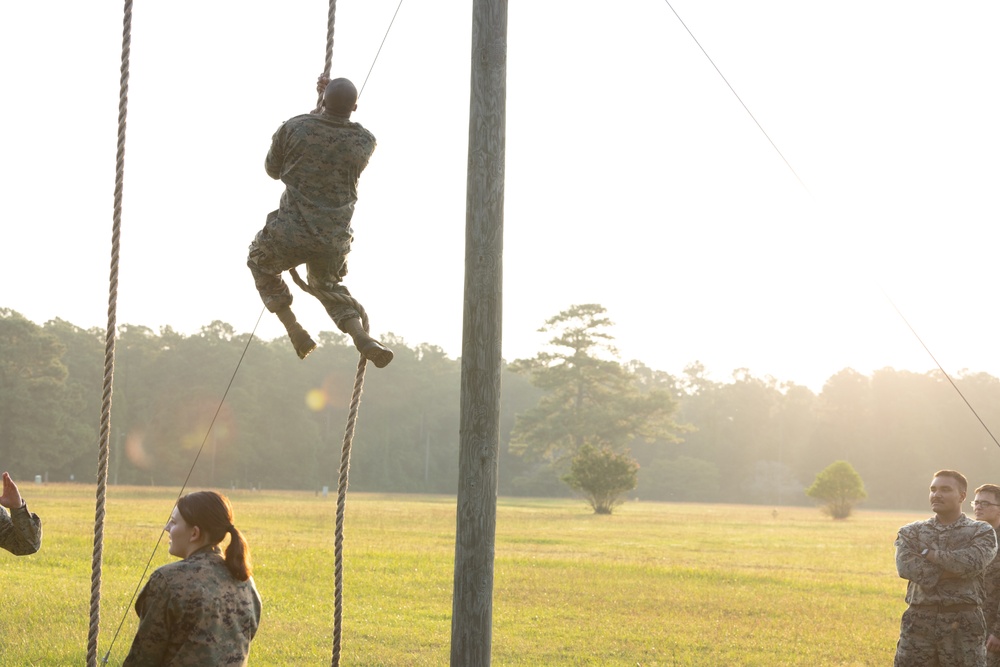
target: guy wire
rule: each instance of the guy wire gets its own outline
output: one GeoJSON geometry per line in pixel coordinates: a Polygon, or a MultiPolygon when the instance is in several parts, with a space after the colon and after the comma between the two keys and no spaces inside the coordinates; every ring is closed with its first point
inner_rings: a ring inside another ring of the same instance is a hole
{"type": "MultiPolygon", "coordinates": [[[[664,0],[675,16],[696,44],[766,138],[807,193],[811,195],[809,189],[754,115],[750,110],[694,34],[680,16],[669,0],[664,0]]],[[[996,445],[1000,448],[1000,443],[951,377],[945,370],[900,310],[883,289],[883,294],[906,325],[910,330],[938,368],[989,435],[996,445]]]]}
{"type": "Polygon", "coordinates": [[[684,28],[737,99],[794,176],[798,181],[805,191],[811,195],[809,189],[799,176],[795,170],[750,110],[708,53],[687,25],[679,15],[672,5],[669,0],[664,0],[684,28]]]}
{"type": "Polygon", "coordinates": [[[883,293],[890,304],[910,330],[944,376],[966,404],[997,446],[1000,447],[1000,443],[963,393],[951,377],[945,370],[900,310],[889,296],[883,290],[883,293]]]}
{"type": "Polygon", "coordinates": [[[403,0],[400,0],[388,27],[378,49],[374,59],[359,92],[358,97],[360,97],[364,90],[366,84],[377,61],[383,47],[400,8],[402,4],[403,0]]]}
{"type": "MultiPolygon", "coordinates": [[[[224,393],[210,423],[185,479],[177,495],[177,501],[182,497],[214,425],[219,415],[241,365],[262,319],[266,308],[262,308],[261,312],[244,348],[224,393]]],[[[111,651],[128,615],[129,611],[134,603],[144,580],[162,540],[163,530],[161,530],[136,587],[129,602],[126,607],[121,619],[105,655],[103,662],[107,664],[111,651]]]]}

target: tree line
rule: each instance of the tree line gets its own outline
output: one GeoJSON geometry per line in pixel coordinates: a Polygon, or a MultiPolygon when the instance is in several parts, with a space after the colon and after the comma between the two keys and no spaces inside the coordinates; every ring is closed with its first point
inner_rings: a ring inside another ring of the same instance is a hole
{"type": "MultiPolygon", "coordinates": [[[[984,425],[1000,433],[1000,379],[965,370],[953,378],[961,396],[941,372],[916,373],[885,368],[866,375],[847,368],[831,376],[820,392],[736,369],[727,383],[710,380],[704,366],[693,362],[679,377],[615,357],[611,324],[599,305],[574,306],[547,322],[553,341],[533,359],[511,361],[503,370],[499,487],[502,495],[565,495],[571,492],[563,481],[580,446],[596,443],[626,454],[638,464],[637,485],[628,495],[644,500],[750,503],[776,505],[809,503],[804,491],[833,461],[848,461],[864,481],[868,508],[927,508],[925,487],[935,469],[950,468],[965,472],[973,485],[1000,481],[1000,447],[984,425]],[[573,412],[569,403],[592,399],[590,409],[573,412]]],[[[191,335],[121,324],[116,345],[109,479],[112,484],[179,485],[193,468],[189,486],[312,489],[334,486],[358,355],[348,339],[339,333],[321,332],[317,351],[301,362],[285,338],[262,342],[217,320],[191,335]]],[[[20,479],[93,482],[96,472],[104,358],[104,330],[80,328],[59,318],[39,325],[8,309],[0,309],[0,466],[20,479]]],[[[367,373],[352,454],[351,489],[362,491],[454,493],[458,479],[460,362],[432,344],[411,345],[389,334],[396,357],[389,368],[367,373]]]]}

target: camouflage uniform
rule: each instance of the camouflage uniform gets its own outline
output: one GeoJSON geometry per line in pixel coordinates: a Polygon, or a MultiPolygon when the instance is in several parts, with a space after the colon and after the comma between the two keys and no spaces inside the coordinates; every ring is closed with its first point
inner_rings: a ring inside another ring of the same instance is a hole
{"type": "MultiPolygon", "coordinates": [[[[997,555],[986,569],[984,576],[984,593],[983,612],[987,630],[987,637],[991,634],[1000,639],[1000,554],[997,555]]],[[[987,667],[1000,667],[1000,652],[987,652],[987,667]]]]}
{"type": "Polygon", "coordinates": [[[123,667],[144,666],[196,667],[222,665],[246,665],[251,641],[258,628],[261,612],[261,601],[252,578],[244,582],[234,579],[226,566],[218,545],[198,550],[186,559],[160,567],[150,577],[134,606],[141,621],[123,667]]]}
{"type": "Polygon", "coordinates": [[[948,525],[941,525],[936,517],[902,526],[896,540],[896,566],[900,577],[908,580],[906,600],[910,605],[903,614],[894,665],[914,667],[983,667],[986,663],[986,628],[981,606],[983,572],[998,552],[996,534],[988,523],[973,520],[962,514],[958,520],[948,525]],[[924,549],[936,550],[940,564],[933,563],[921,554],[924,549]],[[946,571],[958,576],[942,576],[946,571]]]}
{"type": "MultiPolygon", "coordinates": [[[[347,257],[353,237],[351,222],[357,197],[358,181],[376,146],[375,137],[358,123],[328,114],[306,114],[289,119],[275,133],[265,163],[266,173],[286,185],[278,210],[268,214],[265,226],[256,236],[249,249],[248,264],[263,302],[269,311],[275,312],[292,303],[292,296],[280,273],[306,263],[308,283],[322,290],[350,294],[341,282],[347,271],[347,257]]],[[[333,303],[323,303],[335,323],[360,316],[353,308],[333,303]]]]}
{"type": "Polygon", "coordinates": [[[28,555],[36,552],[40,549],[42,539],[41,522],[38,516],[28,512],[26,504],[14,509],[8,514],[6,508],[0,507],[0,547],[16,555],[28,555]]]}

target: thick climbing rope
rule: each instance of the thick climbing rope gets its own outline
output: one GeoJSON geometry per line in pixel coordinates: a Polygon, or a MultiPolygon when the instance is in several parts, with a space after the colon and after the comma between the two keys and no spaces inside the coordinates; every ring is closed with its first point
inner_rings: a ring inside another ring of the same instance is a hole
{"type": "MultiPolygon", "coordinates": [[[[87,659],[87,667],[96,667],[98,659],[97,651],[100,620],[100,600],[103,552],[103,541],[109,457],[116,331],[117,294],[122,202],[124,185],[124,160],[131,33],[132,0],[125,0],[124,7],[116,165],[112,238],[112,250],[104,378],[100,434],[94,547],[87,659]]],[[[359,360],[344,438],[338,478],[338,494],[335,533],[335,608],[332,667],[339,667],[341,653],[343,594],[343,533],[351,449],[360,403],[367,361],[362,354],[359,360]]],[[[293,268],[291,272],[296,283],[306,291],[325,300],[351,305],[359,314],[365,331],[369,330],[368,316],[361,304],[348,295],[324,292],[307,285],[293,268]]],[[[324,76],[329,77],[332,67],[336,0],[329,0],[324,76]]],[[[322,92],[317,107],[322,105],[322,92]]],[[[110,649],[103,662],[108,660],[110,649]]]]}
{"type": "Polygon", "coordinates": [[[120,75],[120,88],[112,238],[112,249],[109,292],[108,322],[106,331],[105,368],[103,387],[99,447],[91,590],[90,619],[87,653],[87,667],[96,667],[100,616],[100,602],[104,527],[110,441],[110,420],[115,352],[117,295],[122,201],[124,182],[124,159],[131,32],[132,0],[125,0],[120,75]]]}
{"type": "MultiPolygon", "coordinates": [[[[341,654],[343,607],[343,537],[351,450],[363,387],[367,360],[361,355],[358,364],[339,465],[337,503],[335,524],[334,561],[335,600],[331,663],[331,667],[339,667],[341,654]]],[[[290,272],[293,279],[299,287],[319,298],[323,296],[324,305],[330,301],[348,303],[360,314],[364,331],[370,330],[367,314],[361,305],[350,296],[323,292],[305,283],[294,268],[290,272]]],[[[329,0],[327,27],[327,36],[323,76],[328,79],[332,70],[332,53],[334,43],[336,0],[329,0]]],[[[317,110],[323,106],[323,91],[318,91],[317,110]]]]}
{"type": "MultiPolygon", "coordinates": [[[[331,666],[340,667],[343,608],[343,537],[351,451],[363,388],[367,359],[361,354],[358,364],[345,432],[339,466],[337,504],[335,524],[335,550],[334,557],[335,603],[331,666]]],[[[348,295],[323,291],[303,281],[294,268],[289,271],[294,281],[300,288],[316,297],[324,303],[341,303],[351,306],[359,315],[365,332],[369,332],[369,321],[366,311],[357,300],[348,295]]],[[[334,43],[336,0],[329,0],[326,49],[323,76],[328,79],[332,70],[332,53],[334,43]]],[[[363,91],[402,4],[400,0],[362,86],[363,91]]],[[[323,91],[318,91],[316,111],[321,111],[323,104],[323,91]]]]}
{"type": "MultiPolygon", "coordinates": [[[[334,556],[335,602],[331,667],[339,667],[341,654],[343,603],[343,537],[351,451],[363,388],[367,359],[361,354],[358,364],[343,443],[339,467],[337,504],[335,524],[335,552],[334,556]]],[[[289,272],[296,284],[302,289],[326,303],[341,303],[351,306],[359,315],[365,332],[369,332],[369,321],[366,311],[356,299],[348,295],[323,291],[305,283],[294,268],[289,272]]],[[[323,76],[329,78],[332,68],[332,54],[334,42],[336,0],[329,0],[325,62],[323,76]]],[[[402,4],[400,0],[362,86],[363,91],[402,4]]],[[[321,110],[323,103],[323,91],[318,91],[316,110],[321,110]]]]}
{"type": "MultiPolygon", "coordinates": [[[[339,466],[337,504],[335,524],[334,565],[335,595],[334,625],[331,666],[338,667],[340,663],[342,631],[343,603],[343,537],[346,508],[346,497],[348,486],[351,449],[359,410],[367,362],[363,354],[359,359],[345,432],[339,466]]],[[[320,290],[301,279],[294,267],[290,272],[295,283],[302,289],[319,299],[326,305],[330,303],[339,303],[351,306],[360,316],[365,333],[369,331],[369,321],[366,311],[357,300],[348,295],[320,290]]]]}

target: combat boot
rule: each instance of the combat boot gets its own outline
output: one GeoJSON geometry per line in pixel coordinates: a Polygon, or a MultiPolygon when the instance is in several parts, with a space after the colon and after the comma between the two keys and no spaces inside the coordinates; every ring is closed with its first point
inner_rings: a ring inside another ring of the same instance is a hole
{"type": "Polygon", "coordinates": [[[316,348],[316,344],[308,333],[297,321],[295,316],[287,305],[275,312],[279,319],[285,327],[289,337],[299,358],[303,359],[316,348]]]}
{"type": "Polygon", "coordinates": [[[352,337],[355,347],[366,360],[370,361],[378,368],[383,368],[391,362],[394,356],[391,350],[365,332],[359,318],[352,318],[342,323],[341,327],[343,331],[352,337]]]}

